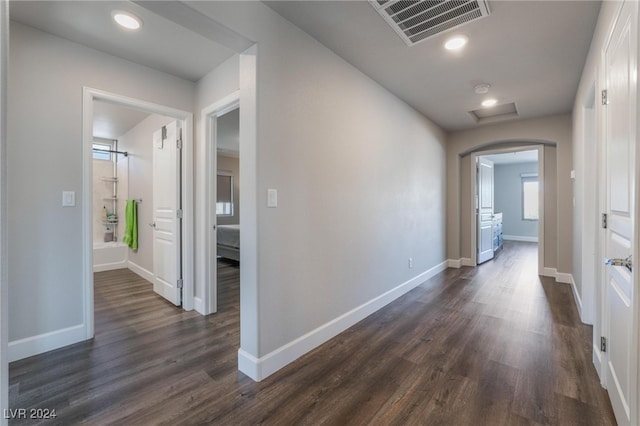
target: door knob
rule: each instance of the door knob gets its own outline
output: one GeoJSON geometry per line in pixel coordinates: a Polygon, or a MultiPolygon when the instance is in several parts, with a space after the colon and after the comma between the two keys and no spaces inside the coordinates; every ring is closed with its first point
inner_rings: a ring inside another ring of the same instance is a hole
{"type": "Polygon", "coordinates": [[[627,268],[631,273],[632,269],[632,255],[631,255],[624,259],[618,258],[612,258],[614,259],[607,258],[605,259],[605,263],[606,265],[617,266],[623,266],[627,268]]]}

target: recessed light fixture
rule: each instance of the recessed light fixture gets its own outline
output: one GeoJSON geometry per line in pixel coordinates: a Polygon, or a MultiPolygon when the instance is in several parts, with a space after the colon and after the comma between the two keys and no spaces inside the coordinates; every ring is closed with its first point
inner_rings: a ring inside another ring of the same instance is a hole
{"type": "Polygon", "coordinates": [[[142,20],[138,17],[132,13],[118,10],[112,12],[112,16],[115,22],[124,28],[131,30],[135,30],[139,29],[142,25],[142,20]]]}
{"type": "Polygon", "coordinates": [[[466,45],[468,41],[468,37],[464,35],[459,35],[448,38],[444,45],[445,49],[450,50],[458,50],[462,48],[466,45]]]}
{"type": "Polygon", "coordinates": [[[487,99],[482,102],[481,105],[484,107],[491,107],[496,105],[498,100],[490,98],[492,99],[487,99]]]}
{"type": "Polygon", "coordinates": [[[490,89],[491,85],[487,83],[480,83],[482,84],[477,84],[474,88],[475,93],[478,94],[484,94],[488,93],[489,89],[490,89]]]}

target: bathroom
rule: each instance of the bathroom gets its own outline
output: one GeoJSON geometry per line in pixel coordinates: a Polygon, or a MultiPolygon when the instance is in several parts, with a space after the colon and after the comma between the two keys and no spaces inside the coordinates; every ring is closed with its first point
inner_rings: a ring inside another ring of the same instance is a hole
{"type": "Polygon", "coordinates": [[[131,109],[105,102],[94,101],[93,180],[93,271],[98,272],[127,268],[149,281],[153,280],[153,228],[147,225],[154,223],[153,212],[153,133],[175,119],[131,109]],[[135,201],[136,213],[136,245],[128,246],[123,239],[127,229],[125,209],[129,200],[135,201]]]}

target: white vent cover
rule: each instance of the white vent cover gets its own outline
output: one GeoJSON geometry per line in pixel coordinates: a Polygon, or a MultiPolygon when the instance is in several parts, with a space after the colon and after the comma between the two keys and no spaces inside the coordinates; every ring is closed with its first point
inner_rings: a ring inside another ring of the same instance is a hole
{"type": "Polygon", "coordinates": [[[490,11],[486,0],[368,0],[385,20],[405,42],[409,47],[432,36],[489,15],[490,11]]]}

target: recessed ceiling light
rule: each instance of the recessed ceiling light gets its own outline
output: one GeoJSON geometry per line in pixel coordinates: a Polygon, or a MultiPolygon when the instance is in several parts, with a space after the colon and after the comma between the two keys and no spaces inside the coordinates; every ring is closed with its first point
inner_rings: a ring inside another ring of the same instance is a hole
{"type": "Polygon", "coordinates": [[[450,50],[458,50],[465,46],[466,45],[468,41],[468,37],[463,35],[458,35],[450,38],[446,41],[444,45],[445,49],[450,50]]]}
{"type": "Polygon", "coordinates": [[[481,103],[483,107],[491,107],[496,105],[497,104],[497,100],[495,99],[486,99],[481,103]]]}
{"type": "Polygon", "coordinates": [[[484,94],[488,93],[489,89],[490,89],[491,85],[487,83],[481,83],[483,84],[479,84],[474,87],[474,90],[476,94],[484,94]]]}
{"type": "Polygon", "coordinates": [[[126,29],[133,30],[139,29],[142,25],[142,20],[138,17],[130,12],[120,11],[117,10],[112,12],[112,16],[115,22],[126,29]]]}

